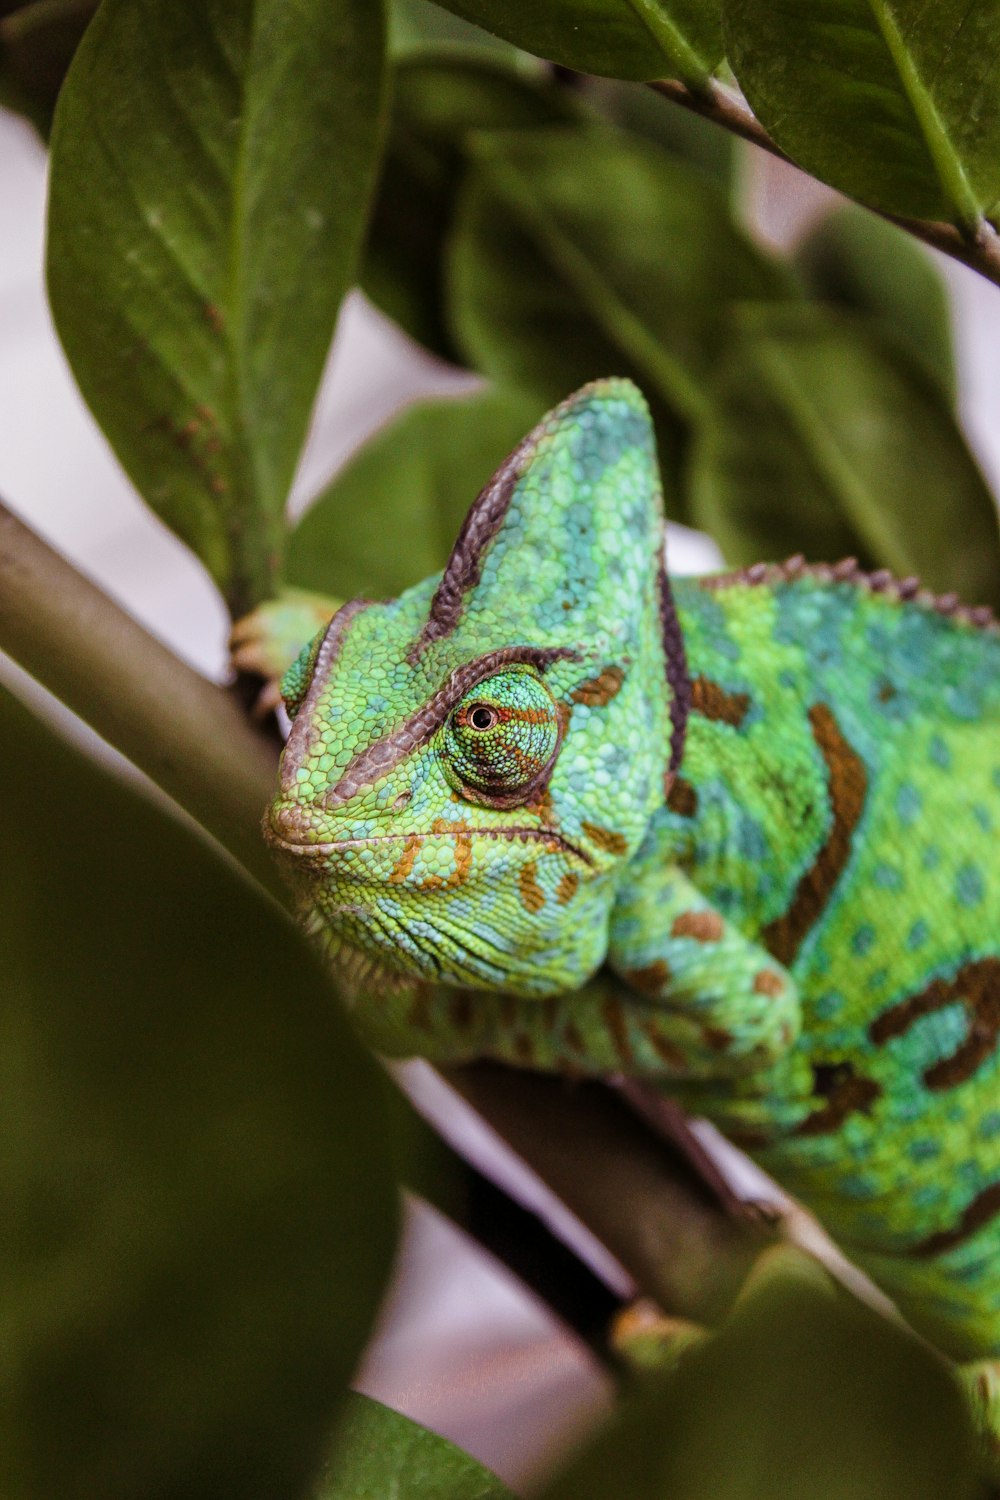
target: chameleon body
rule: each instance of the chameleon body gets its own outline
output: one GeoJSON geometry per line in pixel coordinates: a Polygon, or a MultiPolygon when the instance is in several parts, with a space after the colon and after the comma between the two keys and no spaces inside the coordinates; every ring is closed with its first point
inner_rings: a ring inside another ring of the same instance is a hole
{"type": "Polygon", "coordinates": [[[611,379],[587,387],[541,422],[475,501],[444,573],[387,603],[345,605],[289,670],[283,688],[293,722],[265,831],[293,875],[306,923],[353,988],[359,1022],[382,1050],[456,1060],[487,1055],[528,1066],[645,1078],[709,1118],[811,1209],[922,1331],[959,1361],[1000,1356],[1000,649],[990,616],[848,563],[810,568],[797,561],[669,584],[663,569],[662,505],[649,412],[631,383],[611,379]]]}

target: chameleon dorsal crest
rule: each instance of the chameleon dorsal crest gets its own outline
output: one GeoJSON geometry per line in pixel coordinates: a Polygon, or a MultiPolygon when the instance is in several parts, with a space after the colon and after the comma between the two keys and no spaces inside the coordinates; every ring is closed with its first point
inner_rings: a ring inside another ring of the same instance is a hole
{"type": "Polygon", "coordinates": [[[686,708],[683,650],[663,569],[664,517],[652,427],[645,401],[630,381],[609,378],[586,387],[550,413],[509,457],[474,501],[443,573],[387,603],[346,605],[300,659],[284,684],[294,724],[283,760],[281,796],[269,815],[269,836],[290,857],[311,902],[320,900],[330,931],[350,931],[353,942],[386,949],[389,963],[465,982],[546,992],[584,979],[603,959],[612,876],[637,849],[679,754],[686,708]],[[509,938],[502,954],[463,927],[473,886],[481,923],[484,903],[514,903],[519,918],[492,924],[509,938]],[[565,921],[568,901],[592,907],[586,920],[565,921]],[[364,902],[349,896],[361,880],[364,902]]]}

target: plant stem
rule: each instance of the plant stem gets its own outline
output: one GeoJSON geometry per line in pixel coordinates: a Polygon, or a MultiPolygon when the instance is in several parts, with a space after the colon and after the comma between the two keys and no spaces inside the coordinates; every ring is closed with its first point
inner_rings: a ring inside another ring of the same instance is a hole
{"type": "MultiPolygon", "coordinates": [[[[768,135],[744,101],[730,90],[714,81],[696,93],[679,81],[661,80],[648,84],[654,91],[769,153],[782,161],[803,171],[768,135]]],[[[968,266],[1000,287],[1000,236],[986,220],[979,221],[976,234],[966,235],[950,223],[915,219],[869,208],[872,212],[903,229],[929,246],[968,266]]]]}
{"type": "Polygon", "coordinates": [[[275,749],[249,724],[234,695],[212,684],[181,661],[0,503],[0,648],[134,764],[200,824],[260,883],[277,895],[283,888],[259,833],[259,820],[273,787],[275,749]]]}

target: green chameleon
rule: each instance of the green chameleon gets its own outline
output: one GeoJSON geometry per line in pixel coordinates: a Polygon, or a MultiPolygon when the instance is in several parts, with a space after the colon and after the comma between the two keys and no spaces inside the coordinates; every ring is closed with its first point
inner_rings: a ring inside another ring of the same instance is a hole
{"type": "Polygon", "coordinates": [[[709,1118],[810,1209],[921,1331],[957,1361],[979,1362],[969,1380],[982,1409],[997,1403],[992,1361],[1000,1356],[1000,635],[989,614],[852,563],[806,567],[801,559],[669,584],[663,566],[664,523],[652,427],[642,395],[626,380],[590,384],[547,416],[501,467],[470,509],[444,572],[389,602],[345,604],[295,661],[281,684],[292,725],[265,834],[290,871],[305,922],[355,998],[360,1026],[381,1051],[455,1061],[488,1056],[529,1067],[645,1079],[709,1118]]]}

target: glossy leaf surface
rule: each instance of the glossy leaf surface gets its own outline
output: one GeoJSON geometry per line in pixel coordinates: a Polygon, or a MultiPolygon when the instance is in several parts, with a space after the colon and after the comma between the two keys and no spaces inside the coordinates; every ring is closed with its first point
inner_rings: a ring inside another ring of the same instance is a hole
{"type": "Polygon", "coordinates": [[[5,1381],[16,1397],[4,1410],[4,1496],[16,1500],[56,1494],[64,1500],[206,1500],[233,1494],[248,1500],[297,1500],[312,1488],[338,1400],[366,1338],[388,1270],[396,1217],[379,1073],[354,1039],[326,981],[286,918],[193,836],[63,746],[5,694],[1,696],[0,804],[5,830],[0,880],[0,941],[4,955],[2,1188],[5,1381]]]}
{"type": "Polygon", "coordinates": [[[970,605],[1000,600],[1000,537],[995,504],[970,454],[941,389],[894,339],[858,320],[807,308],[761,311],[750,318],[719,372],[713,413],[700,432],[692,466],[692,507],[698,523],[713,534],[731,563],[741,564],[803,552],[813,561],[855,554],[865,566],[887,567],[902,577],[914,572],[936,591],[956,591],[970,605]]]}
{"type": "Polygon", "coordinates": [[[335,1444],[335,1453],[315,1500],[443,1500],[513,1500],[512,1493],[492,1474],[456,1446],[408,1418],[371,1399],[352,1393],[347,1403],[335,1444]]]}
{"type": "Polygon", "coordinates": [[[446,8],[536,55],[581,72],[631,79],[650,79],[673,75],[692,85],[704,81],[720,61],[722,48],[718,0],[549,0],[545,5],[533,0],[444,0],[446,8]]]}
{"type": "Polygon", "coordinates": [[[60,100],[53,136],[49,231],[49,291],[57,328],[84,396],[142,496],[201,557],[238,612],[268,593],[279,562],[282,512],[343,291],[350,282],[376,163],[381,111],[383,29],[380,5],[361,0],[106,0],[77,53],[60,100]]]}
{"type": "Polygon", "coordinates": [[[723,0],[727,57],[755,114],[777,143],[806,170],[864,203],[903,215],[952,221],[971,229],[980,217],[994,218],[1000,198],[1000,0],[814,0],[723,0]]]}

